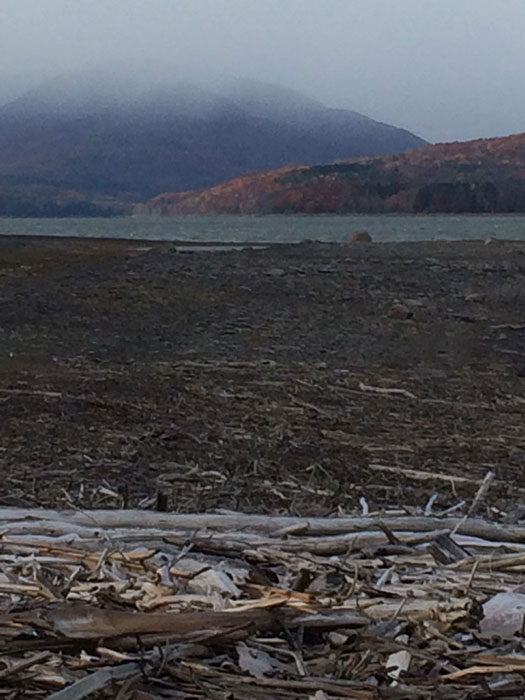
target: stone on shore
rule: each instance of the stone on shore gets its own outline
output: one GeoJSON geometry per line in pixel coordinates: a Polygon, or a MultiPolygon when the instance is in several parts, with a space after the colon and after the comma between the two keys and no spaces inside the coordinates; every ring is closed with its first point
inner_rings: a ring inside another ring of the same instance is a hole
{"type": "Polygon", "coordinates": [[[468,302],[479,303],[483,303],[485,300],[485,295],[484,295],[480,293],[470,293],[465,296],[465,301],[468,302]]]}
{"type": "Polygon", "coordinates": [[[353,244],[354,243],[369,243],[373,242],[372,238],[367,231],[352,231],[349,236],[349,243],[353,244]]]}
{"type": "Polygon", "coordinates": [[[389,314],[390,318],[394,319],[403,320],[411,319],[414,315],[414,312],[407,305],[400,303],[394,303],[390,309],[389,314]]]}

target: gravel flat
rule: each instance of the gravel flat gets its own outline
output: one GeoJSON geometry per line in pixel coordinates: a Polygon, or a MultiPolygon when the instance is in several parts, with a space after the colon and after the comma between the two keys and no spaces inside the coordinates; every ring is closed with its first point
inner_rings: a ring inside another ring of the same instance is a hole
{"type": "Polygon", "coordinates": [[[525,495],[525,247],[518,243],[487,245],[477,242],[345,245],[311,243],[238,249],[104,240],[24,238],[0,237],[0,445],[0,504],[86,507],[159,506],[178,511],[226,509],[304,515],[325,515],[353,511],[366,501],[371,508],[391,504],[423,506],[435,492],[435,508],[445,509],[473,497],[487,472],[495,474],[482,508],[492,508],[509,519],[525,495]]]}

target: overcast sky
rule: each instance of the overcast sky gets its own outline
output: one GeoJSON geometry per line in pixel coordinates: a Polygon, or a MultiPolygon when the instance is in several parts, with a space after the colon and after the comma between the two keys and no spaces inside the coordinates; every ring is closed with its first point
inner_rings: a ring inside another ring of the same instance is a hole
{"type": "Polygon", "coordinates": [[[485,137],[525,131],[525,91],[522,84],[525,67],[525,0],[0,0],[0,75],[4,81],[4,91],[14,93],[13,78],[21,85],[95,64],[104,65],[109,73],[115,63],[128,63],[132,72],[155,65],[176,75],[216,71],[278,83],[295,88],[332,106],[351,108],[377,119],[410,129],[431,141],[485,137]]]}

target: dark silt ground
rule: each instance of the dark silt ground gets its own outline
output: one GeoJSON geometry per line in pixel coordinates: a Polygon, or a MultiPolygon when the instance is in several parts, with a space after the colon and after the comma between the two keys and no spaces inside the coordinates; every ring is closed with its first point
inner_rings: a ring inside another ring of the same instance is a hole
{"type": "Polygon", "coordinates": [[[0,248],[0,504],[90,507],[154,506],[158,492],[166,497],[169,509],[183,511],[223,509],[324,515],[355,510],[364,496],[371,508],[392,504],[423,506],[437,492],[436,510],[473,498],[479,482],[490,470],[496,473],[483,507],[510,513],[525,496],[525,246],[515,243],[486,246],[479,242],[349,245],[323,244],[279,245],[260,250],[185,252],[172,244],[144,244],[121,241],[1,237],[0,248]],[[382,393],[369,388],[403,390],[382,393]]]}

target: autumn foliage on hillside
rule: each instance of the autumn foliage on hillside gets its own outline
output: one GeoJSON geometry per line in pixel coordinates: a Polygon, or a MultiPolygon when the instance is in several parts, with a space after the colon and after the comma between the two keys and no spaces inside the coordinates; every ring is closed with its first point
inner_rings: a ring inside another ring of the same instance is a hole
{"type": "Polygon", "coordinates": [[[177,193],[165,193],[147,202],[136,213],[163,215],[196,214],[345,213],[437,212],[456,213],[525,212],[525,133],[508,137],[434,145],[386,156],[346,160],[324,165],[292,166],[264,172],[247,174],[207,190],[177,193]]]}

